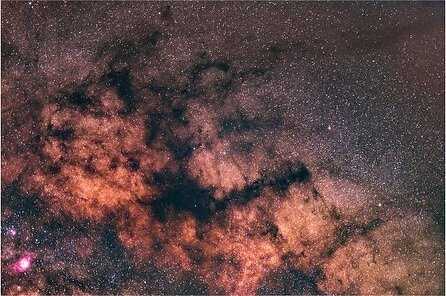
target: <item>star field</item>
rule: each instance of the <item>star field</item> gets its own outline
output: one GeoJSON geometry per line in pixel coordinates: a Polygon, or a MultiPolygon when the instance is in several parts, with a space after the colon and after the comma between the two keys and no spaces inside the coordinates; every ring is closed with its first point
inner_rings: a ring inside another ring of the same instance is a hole
{"type": "Polygon", "coordinates": [[[1,156],[1,243],[1,293],[7,295],[60,295],[165,294],[172,295],[257,294],[266,295],[405,294],[444,295],[444,2],[52,2],[30,1],[26,2],[2,2],[1,17],[1,156]]]}

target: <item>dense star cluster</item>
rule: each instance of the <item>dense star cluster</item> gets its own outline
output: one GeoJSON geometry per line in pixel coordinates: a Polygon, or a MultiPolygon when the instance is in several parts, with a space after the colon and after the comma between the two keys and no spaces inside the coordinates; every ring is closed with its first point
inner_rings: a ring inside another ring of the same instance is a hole
{"type": "Polygon", "coordinates": [[[326,294],[444,294],[444,3],[438,2],[173,2],[28,2],[2,2],[1,19],[1,180],[1,293],[5,295],[55,294],[102,295],[183,294],[290,294],[303,295],[326,294]]]}

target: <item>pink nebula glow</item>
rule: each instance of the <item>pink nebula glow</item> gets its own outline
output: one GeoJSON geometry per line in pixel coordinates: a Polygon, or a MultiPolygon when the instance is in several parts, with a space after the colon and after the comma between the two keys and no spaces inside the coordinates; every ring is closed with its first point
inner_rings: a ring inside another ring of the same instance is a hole
{"type": "Polygon", "coordinates": [[[34,259],[35,255],[30,252],[26,252],[22,254],[22,255],[19,259],[12,264],[12,270],[17,273],[23,273],[28,271],[32,267],[32,263],[34,259]]]}
{"type": "Polygon", "coordinates": [[[11,236],[14,237],[17,233],[15,229],[11,228],[12,229],[9,229],[7,233],[11,236]]]}

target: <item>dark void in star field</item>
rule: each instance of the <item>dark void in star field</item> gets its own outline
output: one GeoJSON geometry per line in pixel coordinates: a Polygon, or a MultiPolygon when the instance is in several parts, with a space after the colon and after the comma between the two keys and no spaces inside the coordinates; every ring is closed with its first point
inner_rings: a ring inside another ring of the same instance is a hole
{"type": "Polygon", "coordinates": [[[444,3],[440,2],[131,2],[28,2],[1,2],[1,169],[1,294],[135,295],[148,294],[329,294],[444,294],[444,3]]]}

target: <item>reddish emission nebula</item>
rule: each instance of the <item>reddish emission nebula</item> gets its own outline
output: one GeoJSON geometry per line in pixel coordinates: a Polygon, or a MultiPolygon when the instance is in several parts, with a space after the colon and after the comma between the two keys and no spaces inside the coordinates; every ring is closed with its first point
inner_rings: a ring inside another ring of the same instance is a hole
{"type": "Polygon", "coordinates": [[[444,2],[5,2],[1,2],[1,295],[145,295],[149,294],[262,295],[416,294],[444,295],[444,188],[444,2]]]}

